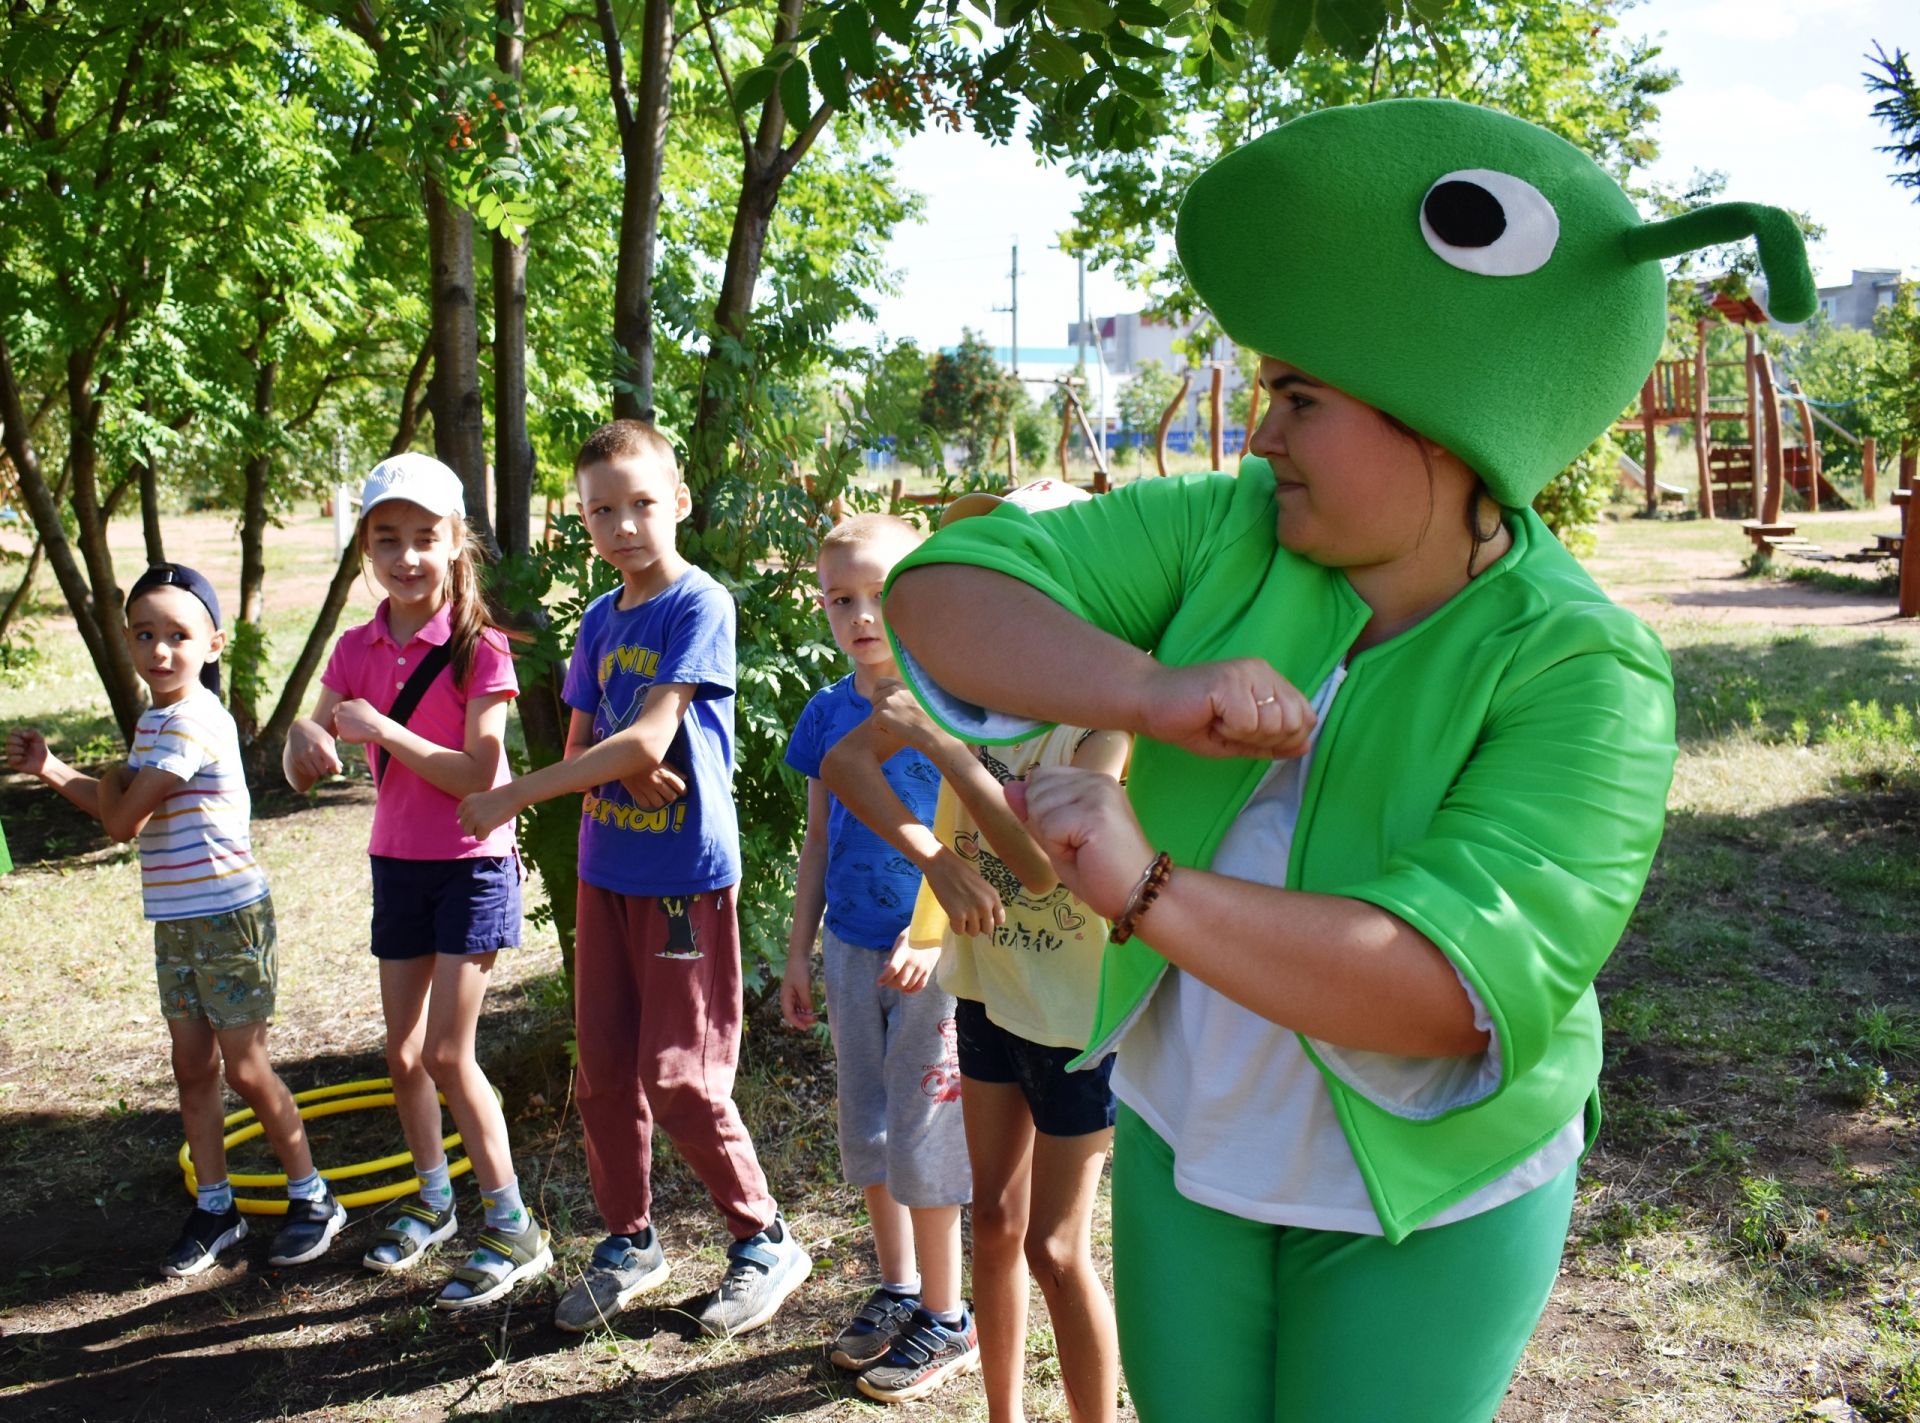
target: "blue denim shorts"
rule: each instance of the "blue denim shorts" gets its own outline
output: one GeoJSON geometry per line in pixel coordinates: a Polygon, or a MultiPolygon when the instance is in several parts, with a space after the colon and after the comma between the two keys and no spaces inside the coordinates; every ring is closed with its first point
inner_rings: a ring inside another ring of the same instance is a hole
{"type": "Polygon", "coordinates": [[[982,1003],[960,997],[955,1013],[959,1067],[963,1079],[1019,1086],[1038,1132],[1051,1136],[1068,1137],[1086,1135],[1115,1126],[1116,1106],[1110,1083],[1113,1058],[1111,1053],[1091,1068],[1068,1072],[1066,1064],[1078,1056],[1077,1050],[1038,1044],[1012,1033],[991,1021],[982,1003]]]}
{"type": "Polygon", "coordinates": [[[433,954],[476,955],[521,945],[520,865],[516,855],[445,860],[411,860],[375,855],[370,856],[373,883],[372,954],[379,959],[405,960],[433,954]]]}

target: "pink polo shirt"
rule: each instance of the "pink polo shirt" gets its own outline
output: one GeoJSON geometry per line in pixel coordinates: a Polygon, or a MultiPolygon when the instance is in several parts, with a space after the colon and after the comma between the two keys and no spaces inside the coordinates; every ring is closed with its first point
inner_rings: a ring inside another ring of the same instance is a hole
{"type": "MultiPolygon", "coordinates": [[[[511,821],[480,841],[462,833],[456,815],[458,800],[420,777],[391,755],[379,785],[369,853],[412,861],[509,856],[515,843],[511,821]]],[[[445,605],[403,648],[395,643],[389,631],[387,602],[383,600],[371,621],[340,635],[322,677],[323,685],[347,699],[362,699],[387,714],[413,671],[432,645],[445,644],[450,634],[451,607],[445,605]]],[[[451,667],[442,670],[430,685],[407,723],[409,730],[443,747],[463,748],[469,700],[502,694],[517,696],[517,680],[506,639],[491,628],[475,643],[465,687],[454,687],[451,667]]],[[[494,781],[495,787],[512,779],[503,757],[494,781]]]]}

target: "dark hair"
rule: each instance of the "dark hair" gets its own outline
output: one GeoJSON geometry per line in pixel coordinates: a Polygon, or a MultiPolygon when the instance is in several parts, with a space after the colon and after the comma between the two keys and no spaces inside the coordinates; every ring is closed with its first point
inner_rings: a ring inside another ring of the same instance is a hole
{"type": "MultiPolygon", "coordinates": [[[[494,626],[481,587],[478,568],[478,553],[482,546],[464,517],[456,515],[451,517],[460,542],[449,561],[443,590],[450,608],[448,648],[453,686],[462,687],[467,679],[475,645],[494,626]]],[[[371,510],[362,515],[354,537],[363,557],[368,555],[371,510]]]]}
{"type": "MultiPolygon", "coordinates": [[[[129,611],[136,600],[163,587],[176,587],[191,595],[205,608],[216,631],[220,628],[221,622],[218,598],[210,581],[198,571],[182,564],[164,562],[151,565],[136,581],[125,597],[124,611],[129,611]]],[[[218,697],[221,690],[218,657],[204,661],[198,674],[201,685],[218,697]]]]}
{"type": "MultiPolygon", "coordinates": [[[[1471,541],[1468,564],[1468,578],[1472,579],[1474,567],[1481,549],[1498,537],[1501,525],[1497,518],[1493,530],[1484,532],[1479,519],[1480,500],[1490,494],[1479,472],[1469,469],[1474,478],[1465,505],[1465,522],[1471,541]]],[[[1422,538],[1431,521],[1433,492],[1434,468],[1426,438],[1399,418],[1376,408],[1375,412],[1387,427],[1411,442],[1418,450],[1428,477],[1429,505],[1427,526],[1423,526],[1422,538]]]]}
{"type": "Polygon", "coordinates": [[[630,457],[648,458],[659,461],[678,479],[679,471],[671,443],[649,422],[631,419],[619,419],[596,428],[581,446],[574,460],[574,473],[587,466],[630,457]]]}

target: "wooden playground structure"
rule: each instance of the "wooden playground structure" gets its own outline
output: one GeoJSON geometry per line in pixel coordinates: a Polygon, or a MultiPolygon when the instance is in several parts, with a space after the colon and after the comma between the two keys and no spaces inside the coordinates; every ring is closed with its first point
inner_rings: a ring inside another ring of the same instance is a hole
{"type": "Polygon", "coordinates": [[[1916,549],[1910,464],[1904,452],[1892,501],[1903,517],[1900,530],[1877,535],[1873,547],[1837,554],[1808,542],[1781,516],[1787,487],[1795,490],[1810,513],[1849,506],[1823,475],[1816,422],[1861,451],[1862,493],[1869,508],[1877,502],[1877,453],[1874,437],[1858,438],[1818,411],[1794,380],[1782,386],[1771,357],[1758,338],[1767,316],[1752,299],[1715,294],[1709,303],[1722,320],[1745,329],[1743,355],[1738,359],[1709,360],[1710,318],[1699,319],[1692,357],[1657,361],[1642,388],[1638,410],[1616,426],[1616,431],[1641,433],[1646,457],[1638,480],[1649,515],[1685,498],[1685,488],[1659,479],[1660,430],[1675,423],[1690,425],[1695,458],[1696,508],[1701,517],[1737,519],[1758,550],[1819,562],[1874,562],[1893,557],[1900,567],[1899,616],[1920,616],[1920,549],[1916,549]],[[1727,393],[1714,394],[1712,372],[1729,368],[1742,371],[1737,407],[1727,393]],[[1785,443],[1782,410],[1790,407],[1799,425],[1799,444],[1785,443]],[[1743,437],[1715,440],[1714,426],[1741,426],[1743,437]]]}

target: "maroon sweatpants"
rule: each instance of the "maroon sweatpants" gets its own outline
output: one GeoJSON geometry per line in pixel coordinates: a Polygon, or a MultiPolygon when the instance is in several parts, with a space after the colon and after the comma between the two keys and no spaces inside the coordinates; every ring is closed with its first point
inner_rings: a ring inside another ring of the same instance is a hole
{"type": "Polygon", "coordinates": [[[580,881],[577,896],[575,1013],[578,1044],[576,1095],[584,1127],[590,1176],[597,1205],[610,1234],[633,1234],[649,1222],[652,1131],[657,1122],[708,1190],[735,1239],[746,1239],[772,1223],[776,1206],[732,1096],[742,1016],[742,984],[735,887],[679,898],[624,896],[580,881]]]}

